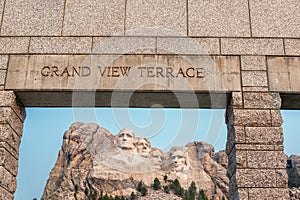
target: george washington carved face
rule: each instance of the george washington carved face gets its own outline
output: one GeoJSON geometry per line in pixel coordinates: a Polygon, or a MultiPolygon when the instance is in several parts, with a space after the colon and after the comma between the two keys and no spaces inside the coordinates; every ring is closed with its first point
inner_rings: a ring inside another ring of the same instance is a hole
{"type": "Polygon", "coordinates": [[[145,157],[148,157],[151,150],[151,146],[150,142],[146,139],[145,138],[141,138],[137,140],[136,144],[137,152],[141,155],[145,157]]]}
{"type": "Polygon", "coordinates": [[[134,150],[135,148],[136,137],[134,133],[131,129],[125,128],[126,129],[122,129],[116,136],[117,143],[120,148],[127,150],[134,150]]]}

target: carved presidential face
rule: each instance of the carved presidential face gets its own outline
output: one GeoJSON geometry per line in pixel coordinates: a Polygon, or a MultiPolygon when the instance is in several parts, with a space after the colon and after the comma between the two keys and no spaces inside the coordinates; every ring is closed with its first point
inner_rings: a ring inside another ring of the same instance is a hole
{"type": "Polygon", "coordinates": [[[155,168],[161,168],[161,166],[163,158],[163,153],[158,149],[153,149],[151,153],[151,158],[152,162],[155,166],[155,168]]]}
{"type": "Polygon", "coordinates": [[[178,171],[182,171],[183,168],[187,165],[186,163],[185,152],[182,150],[178,150],[174,152],[171,157],[171,161],[173,165],[175,170],[178,171]]]}
{"type": "Polygon", "coordinates": [[[118,146],[122,148],[123,149],[129,150],[133,150],[135,147],[136,138],[135,135],[132,130],[128,129],[122,129],[118,135],[116,136],[117,138],[117,142],[118,146]]]}
{"type": "Polygon", "coordinates": [[[151,146],[150,142],[146,139],[145,138],[142,138],[138,139],[138,140],[136,144],[137,152],[143,156],[146,157],[148,157],[151,150],[151,146]]]}

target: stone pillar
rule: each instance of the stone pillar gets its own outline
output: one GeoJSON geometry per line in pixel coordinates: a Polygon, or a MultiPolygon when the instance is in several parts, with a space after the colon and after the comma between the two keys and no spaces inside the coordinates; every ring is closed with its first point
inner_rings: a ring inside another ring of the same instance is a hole
{"type": "Polygon", "coordinates": [[[281,126],[283,122],[280,111],[281,101],[279,94],[268,91],[267,78],[267,73],[262,69],[257,70],[258,65],[262,66],[259,60],[264,61],[259,57],[242,57],[242,92],[233,92],[231,102],[227,109],[226,116],[226,120],[228,131],[228,138],[226,150],[229,159],[228,170],[228,174],[230,181],[229,189],[230,199],[235,200],[289,199],[289,195],[287,187],[288,179],[286,171],[286,156],[283,151],[283,130],[281,126]],[[252,64],[251,69],[245,70],[245,60],[252,64]]]}
{"type": "Polygon", "coordinates": [[[13,91],[0,91],[0,199],[10,200],[14,199],[14,193],[16,189],[16,177],[18,169],[18,164],[19,146],[22,134],[23,124],[25,117],[25,110],[21,103],[17,99],[13,91]]]}

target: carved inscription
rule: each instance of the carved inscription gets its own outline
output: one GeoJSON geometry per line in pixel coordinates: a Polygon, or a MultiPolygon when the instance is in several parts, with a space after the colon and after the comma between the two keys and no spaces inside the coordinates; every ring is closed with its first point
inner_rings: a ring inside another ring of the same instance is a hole
{"type": "MultiPolygon", "coordinates": [[[[204,72],[204,68],[196,68],[192,67],[175,69],[171,67],[137,67],[139,77],[144,77],[169,78],[176,78],[180,77],[185,78],[204,78],[205,74],[204,72]]],[[[62,67],[54,66],[44,66],[41,70],[41,75],[44,77],[85,77],[91,75],[91,67],[85,66],[71,66],[73,67],[67,66],[68,67],[60,66],[62,67]]],[[[98,67],[99,72],[98,72],[101,77],[124,77],[130,75],[130,71],[132,67],[124,66],[102,67],[98,67]]]]}

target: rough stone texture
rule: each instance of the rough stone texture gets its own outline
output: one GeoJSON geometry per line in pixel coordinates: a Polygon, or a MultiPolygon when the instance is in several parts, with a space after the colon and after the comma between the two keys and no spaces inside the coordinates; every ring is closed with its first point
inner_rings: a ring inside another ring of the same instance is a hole
{"type": "Polygon", "coordinates": [[[235,147],[237,150],[245,150],[262,151],[282,151],[284,150],[283,145],[279,144],[280,145],[276,145],[278,144],[274,145],[258,144],[236,144],[235,147]]]}
{"type": "Polygon", "coordinates": [[[0,107],[0,123],[9,123],[17,134],[20,136],[22,135],[23,124],[21,120],[16,114],[13,110],[12,108],[6,107],[0,107]]]}
{"type": "Polygon", "coordinates": [[[252,38],[248,39],[244,38],[221,38],[221,54],[230,55],[284,55],[284,52],[283,43],[282,39],[256,39],[252,38]]]}
{"type": "Polygon", "coordinates": [[[20,121],[24,121],[26,114],[25,109],[21,102],[17,99],[13,91],[1,91],[0,94],[0,107],[11,107],[14,111],[17,116],[22,120],[20,121]]]}
{"type": "Polygon", "coordinates": [[[16,176],[18,171],[18,160],[9,153],[6,149],[2,148],[0,148],[0,166],[2,166],[13,175],[16,176]]]}
{"type": "Polygon", "coordinates": [[[157,53],[160,54],[169,54],[171,53],[185,55],[196,55],[219,54],[220,52],[219,39],[215,38],[170,38],[160,37],[158,38],[157,39],[157,53]]]}
{"type": "Polygon", "coordinates": [[[234,109],[232,113],[229,114],[229,124],[227,125],[246,126],[271,126],[272,121],[271,114],[269,110],[250,110],[238,109],[234,109]]]}
{"type": "Polygon", "coordinates": [[[290,200],[299,200],[300,196],[300,188],[290,188],[289,191],[290,200]]]}
{"type": "Polygon", "coordinates": [[[90,37],[33,37],[30,42],[29,53],[34,53],[41,54],[39,53],[48,54],[87,54],[91,53],[92,43],[92,38],[90,37]]]}
{"type": "Polygon", "coordinates": [[[242,71],[242,85],[245,86],[268,86],[267,72],[265,71],[242,71]]]}
{"type": "MultiPolygon", "coordinates": [[[[286,188],[288,188],[288,177],[287,173],[286,168],[282,169],[277,169],[276,172],[276,179],[277,179],[276,181],[277,187],[286,188]]],[[[284,163],[286,164],[286,160],[288,159],[283,160],[285,161],[284,163]]]]}
{"type": "Polygon", "coordinates": [[[300,39],[284,39],[285,48],[285,52],[287,56],[288,55],[300,56],[300,39]]]}
{"type": "Polygon", "coordinates": [[[300,5],[298,0],[276,0],[272,1],[264,0],[250,0],[251,26],[252,24],[252,36],[255,37],[300,37],[300,5]]]}
{"type": "Polygon", "coordinates": [[[245,108],[249,108],[268,109],[280,109],[281,105],[281,99],[279,94],[277,93],[258,93],[252,92],[250,93],[244,92],[243,95],[244,100],[245,108]]]}
{"type": "Polygon", "coordinates": [[[0,37],[0,53],[5,54],[23,53],[27,53],[28,51],[29,41],[29,37],[0,37]]]}
{"type": "Polygon", "coordinates": [[[280,126],[284,123],[283,122],[282,116],[280,110],[271,110],[272,124],[273,127],[282,127],[280,126]]]}
{"type": "Polygon", "coordinates": [[[7,200],[13,200],[14,199],[13,195],[6,190],[0,187],[0,199],[7,200]]]}
{"type": "Polygon", "coordinates": [[[266,57],[264,56],[241,56],[241,69],[244,70],[266,70],[266,57]]]}
{"type": "Polygon", "coordinates": [[[240,187],[276,187],[276,171],[272,169],[273,170],[267,169],[236,169],[236,174],[237,186],[240,187]]]}
{"type": "Polygon", "coordinates": [[[16,189],[16,177],[14,176],[10,173],[2,166],[0,166],[0,178],[1,176],[0,182],[0,186],[1,186],[7,190],[8,192],[13,193],[16,189]]]}
{"type": "MultiPolygon", "coordinates": [[[[128,129],[124,129],[116,136],[95,124],[85,124],[78,122],[72,125],[69,130],[65,132],[63,143],[56,163],[50,174],[42,199],[61,199],[74,194],[74,187],[78,184],[78,190],[77,197],[82,198],[85,187],[100,194],[100,192],[116,195],[123,195],[128,196],[133,190],[136,194],[136,185],[141,179],[148,189],[156,176],[164,185],[163,175],[167,175],[169,182],[177,178],[186,190],[192,181],[195,181],[197,188],[203,188],[209,197],[220,198],[224,196],[228,197],[228,179],[226,176],[226,168],[217,163],[214,159],[214,147],[204,142],[192,142],[183,147],[172,147],[169,152],[163,152],[156,148],[151,148],[151,144],[143,145],[142,151],[139,146],[144,139],[136,137],[132,131],[128,129]],[[127,137],[130,133],[132,137],[127,137]],[[123,135],[127,134],[126,139],[123,135]]],[[[145,199],[155,199],[152,195],[145,199]]],[[[162,199],[173,199],[169,196],[162,199]]]]}
{"type": "Polygon", "coordinates": [[[240,92],[232,92],[232,106],[236,108],[240,108],[243,107],[243,100],[242,93],[240,92]]]}
{"type": "Polygon", "coordinates": [[[0,147],[3,147],[7,149],[13,156],[17,158],[19,153],[20,137],[17,133],[15,133],[13,129],[8,125],[10,124],[0,124],[0,147]]]}
{"type": "Polygon", "coordinates": [[[0,55],[0,69],[7,69],[8,59],[8,55],[0,55]]]}
{"type": "Polygon", "coordinates": [[[170,0],[128,0],[126,6],[126,20],[125,24],[126,30],[126,35],[140,35],[147,36],[152,35],[159,36],[164,35],[187,36],[187,14],[186,1],[170,0]]]}
{"type": "Polygon", "coordinates": [[[252,188],[250,189],[249,190],[249,199],[270,200],[271,199],[290,199],[288,189],[282,188],[252,188]]]}
{"type": "Polygon", "coordinates": [[[4,85],[5,84],[6,72],[8,71],[4,70],[0,70],[0,85],[4,85]]]}
{"type": "Polygon", "coordinates": [[[94,37],[93,40],[93,46],[92,53],[99,54],[154,54],[156,51],[156,40],[153,36],[153,38],[149,37],[94,37]]]}
{"type": "Polygon", "coordinates": [[[63,28],[63,36],[98,36],[119,35],[124,33],[124,22],[125,8],[125,4],[123,0],[108,1],[102,0],[88,0],[84,1],[80,0],[73,1],[67,1],[65,11],[64,23],[63,28]]]}
{"type": "Polygon", "coordinates": [[[247,143],[258,144],[283,144],[283,129],[280,127],[246,127],[246,141],[247,143]]]}
{"type": "Polygon", "coordinates": [[[241,89],[245,92],[265,92],[269,91],[269,88],[267,87],[244,87],[241,89]]]}
{"type": "Polygon", "coordinates": [[[188,18],[189,22],[189,36],[204,36],[239,37],[250,37],[250,27],[248,6],[248,2],[245,0],[232,0],[220,1],[216,0],[210,1],[206,1],[188,0],[188,10],[189,14],[188,18]]]}
{"type": "Polygon", "coordinates": [[[261,168],[274,169],[278,169],[280,168],[285,170],[287,157],[283,152],[279,151],[248,151],[247,154],[247,167],[250,168],[257,168],[257,169],[261,168]]]}
{"type": "Polygon", "coordinates": [[[64,4],[65,0],[54,0],[50,1],[44,0],[31,0],[27,1],[21,0],[16,0],[12,1],[6,1],[6,3],[1,32],[1,35],[10,36],[18,36],[41,35],[45,35],[56,36],[61,35],[63,15],[64,4]]]}

